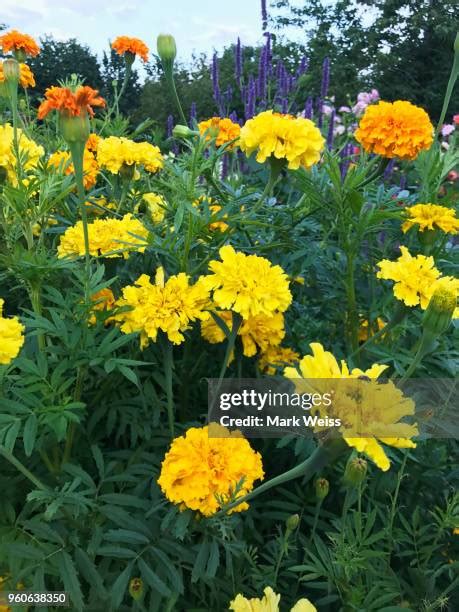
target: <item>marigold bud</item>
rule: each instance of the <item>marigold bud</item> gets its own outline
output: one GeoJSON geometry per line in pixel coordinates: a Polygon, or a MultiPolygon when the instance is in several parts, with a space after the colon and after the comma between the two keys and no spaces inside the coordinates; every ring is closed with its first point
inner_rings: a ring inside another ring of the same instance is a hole
{"type": "Polygon", "coordinates": [[[132,578],[129,584],[129,592],[132,598],[136,601],[140,600],[143,596],[144,588],[143,582],[141,578],[132,578]]]}
{"type": "Polygon", "coordinates": [[[357,487],[365,478],[367,471],[367,463],[364,459],[360,458],[355,458],[347,463],[344,475],[344,480],[347,485],[357,487]]]}
{"type": "Polygon", "coordinates": [[[122,179],[123,180],[127,182],[131,181],[134,177],[135,171],[135,164],[129,164],[123,163],[120,168],[119,170],[119,174],[122,179]]]}
{"type": "Polygon", "coordinates": [[[168,34],[160,34],[157,39],[157,51],[163,65],[164,70],[167,71],[167,69],[172,69],[177,54],[177,50],[175,40],[173,36],[168,34]]]}
{"type": "Polygon", "coordinates": [[[59,113],[59,125],[62,136],[67,143],[86,143],[90,133],[90,126],[88,114],[86,112],[82,112],[77,116],[66,115],[62,113],[59,113]]]}
{"type": "Polygon", "coordinates": [[[324,478],[320,478],[315,481],[315,489],[316,497],[320,500],[322,500],[326,498],[329,492],[329,481],[324,478]]]}
{"type": "Polygon", "coordinates": [[[424,313],[422,324],[425,330],[435,335],[439,335],[445,332],[448,328],[452,320],[457,303],[457,299],[456,292],[446,286],[439,286],[434,292],[424,313]]]}
{"type": "Polygon", "coordinates": [[[299,523],[300,519],[299,515],[298,514],[294,514],[289,517],[286,521],[286,527],[288,532],[294,531],[297,527],[299,523]]]}
{"type": "Polygon", "coordinates": [[[173,137],[176,138],[181,138],[186,139],[190,137],[196,133],[194,131],[187,127],[188,126],[178,124],[178,125],[174,126],[172,133],[173,137]]]}
{"type": "Polygon", "coordinates": [[[12,58],[8,58],[4,60],[2,67],[4,78],[6,82],[18,83],[20,78],[20,64],[16,59],[12,58]]]}

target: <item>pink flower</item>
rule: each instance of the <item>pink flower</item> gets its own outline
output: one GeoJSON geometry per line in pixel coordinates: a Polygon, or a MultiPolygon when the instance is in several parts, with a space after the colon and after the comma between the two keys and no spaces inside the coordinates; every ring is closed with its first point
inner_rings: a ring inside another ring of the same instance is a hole
{"type": "MultiPolygon", "coordinates": [[[[347,106],[341,106],[338,110],[338,112],[343,113],[349,113],[351,112],[351,108],[347,106]]],[[[459,119],[459,114],[458,117],[459,119]]]]}
{"type": "Polygon", "coordinates": [[[459,114],[457,114],[453,116],[453,121],[455,125],[459,124],[459,114]]]}
{"type": "Polygon", "coordinates": [[[373,88],[370,93],[370,97],[371,101],[376,101],[380,99],[380,95],[378,90],[373,88]]]}
{"type": "Polygon", "coordinates": [[[455,129],[455,126],[452,124],[444,124],[441,129],[441,132],[442,136],[446,137],[450,135],[455,129]]]}
{"type": "Polygon", "coordinates": [[[459,177],[459,173],[453,170],[448,173],[447,178],[448,181],[456,181],[459,177]]]}

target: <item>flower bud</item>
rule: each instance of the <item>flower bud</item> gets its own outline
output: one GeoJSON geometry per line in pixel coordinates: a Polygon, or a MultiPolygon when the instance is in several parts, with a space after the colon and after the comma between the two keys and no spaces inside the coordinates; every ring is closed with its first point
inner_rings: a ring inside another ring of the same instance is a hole
{"type": "Polygon", "coordinates": [[[135,164],[129,164],[123,163],[120,168],[119,172],[120,176],[123,181],[129,182],[134,178],[135,170],[135,164]]]}
{"type": "Polygon", "coordinates": [[[298,514],[294,514],[289,517],[286,521],[286,525],[287,531],[291,532],[295,530],[299,524],[300,518],[298,514]]]}
{"type": "Polygon", "coordinates": [[[172,133],[173,138],[179,138],[186,139],[194,135],[196,133],[185,125],[179,125],[181,124],[174,126],[172,133]]]}
{"type": "Polygon", "coordinates": [[[20,65],[16,59],[12,58],[8,58],[3,61],[3,66],[2,64],[4,78],[6,82],[18,83],[20,79],[20,65]]]}
{"type": "Polygon", "coordinates": [[[139,601],[142,597],[143,596],[144,588],[143,582],[141,578],[132,578],[129,584],[129,592],[131,596],[135,601],[139,601]]]}
{"type": "Polygon", "coordinates": [[[352,487],[357,487],[365,478],[367,471],[367,463],[364,459],[360,458],[355,458],[347,463],[344,475],[344,480],[346,484],[352,487]]]}
{"type": "Polygon", "coordinates": [[[441,283],[435,290],[424,313],[422,323],[424,330],[438,336],[445,332],[448,328],[452,320],[457,303],[457,290],[455,289],[452,281],[450,287],[446,282],[441,283]]]}
{"type": "Polygon", "coordinates": [[[165,72],[168,70],[172,70],[173,66],[177,53],[176,45],[175,40],[173,36],[168,34],[160,34],[157,39],[157,52],[160,58],[165,72]]]}
{"type": "Polygon", "coordinates": [[[25,62],[27,58],[27,53],[23,50],[25,49],[15,49],[13,52],[14,56],[17,61],[21,63],[25,62]]]}
{"type": "Polygon", "coordinates": [[[77,116],[67,115],[59,112],[59,124],[61,135],[67,143],[86,143],[90,133],[90,126],[88,114],[86,112],[82,112],[77,116]]]}
{"type": "Polygon", "coordinates": [[[322,500],[326,498],[329,492],[329,481],[324,478],[320,478],[315,481],[315,489],[316,497],[320,500],[322,500]]]}

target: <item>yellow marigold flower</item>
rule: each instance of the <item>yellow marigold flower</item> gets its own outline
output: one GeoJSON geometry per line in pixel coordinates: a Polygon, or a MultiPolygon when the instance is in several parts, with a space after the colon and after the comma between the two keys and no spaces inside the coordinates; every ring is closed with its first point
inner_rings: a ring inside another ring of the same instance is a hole
{"type": "MultiPolygon", "coordinates": [[[[96,184],[99,171],[99,167],[97,161],[94,156],[89,150],[85,149],[84,151],[83,164],[83,170],[84,174],[83,179],[84,186],[86,190],[91,189],[96,184]]],[[[61,171],[66,175],[74,175],[74,167],[71,161],[71,156],[69,152],[65,151],[57,151],[51,155],[48,161],[48,166],[51,166],[61,171]]]]}
{"type": "MultiPolygon", "coordinates": [[[[169,501],[200,512],[205,516],[211,516],[221,508],[220,502],[229,500],[236,489],[237,485],[241,485],[237,495],[241,497],[251,491],[255,481],[264,477],[261,455],[252,449],[248,441],[237,431],[232,432],[219,425],[213,423],[202,428],[189,428],[185,435],[174,439],[162,465],[158,484],[169,501]]],[[[244,502],[235,507],[232,511],[237,512],[248,509],[248,504],[244,502]]]]}
{"type": "MultiPolygon", "coordinates": [[[[234,122],[228,118],[213,117],[209,119],[198,123],[198,128],[201,135],[207,134],[206,139],[208,141],[215,137],[215,145],[219,147],[227,143],[234,141],[239,138],[241,129],[239,124],[234,122]]],[[[227,149],[233,149],[237,144],[237,142],[233,142],[227,149]]]]}
{"type": "Polygon", "coordinates": [[[30,36],[14,29],[0,36],[0,47],[4,54],[11,52],[16,53],[18,52],[31,57],[34,57],[40,53],[40,49],[35,40],[30,36]]]}
{"type": "Polygon", "coordinates": [[[209,289],[213,291],[213,300],[220,309],[226,310],[230,309],[240,314],[244,319],[261,314],[272,315],[277,311],[284,312],[290,304],[292,299],[287,276],[280,266],[271,264],[267,259],[254,255],[246,255],[241,252],[236,252],[232,246],[227,245],[218,250],[222,261],[210,261],[209,268],[213,274],[205,277],[204,281],[209,289]]]}
{"type": "MultiPolygon", "coordinates": [[[[35,87],[36,84],[33,73],[28,65],[20,62],[20,73],[19,84],[24,88],[35,87]]],[[[3,61],[0,61],[0,85],[6,82],[5,81],[3,70],[3,61]]]]}
{"type": "MultiPolygon", "coordinates": [[[[17,165],[17,161],[14,151],[13,139],[14,131],[12,126],[8,123],[0,127],[0,168],[4,168],[9,182],[16,186],[18,182],[16,169],[17,165]]],[[[35,168],[41,158],[44,154],[44,150],[42,146],[38,145],[32,140],[27,137],[21,129],[17,130],[19,149],[19,155],[22,168],[26,172],[35,168]]]]}
{"type": "Polygon", "coordinates": [[[320,155],[324,147],[325,141],[319,130],[310,119],[280,114],[269,110],[260,113],[255,117],[247,121],[241,129],[239,147],[249,156],[256,151],[256,160],[261,164],[271,157],[288,162],[288,168],[295,169],[302,167],[309,168],[320,160],[320,155]]]}
{"type": "Polygon", "coordinates": [[[360,121],[355,137],[367,152],[377,154],[387,158],[396,158],[414,160],[422,150],[429,149],[433,141],[433,127],[428,115],[423,109],[403,100],[398,100],[393,103],[382,101],[377,104],[368,106],[360,121]]]}
{"type": "Polygon", "coordinates": [[[86,208],[87,206],[88,213],[92,213],[99,216],[104,215],[108,211],[117,211],[117,204],[114,202],[108,202],[106,196],[99,196],[97,197],[93,197],[89,200],[85,202],[86,208]]]}
{"type": "MultiPolygon", "coordinates": [[[[285,335],[284,324],[284,318],[282,313],[277,312],[272,315],[261,314],[244,319],[237,333],[241,338],[243,349],[243,354],[248,357],[254,356],[257,352],[257,350],[266,351],[269,347],[276,346],[282,341],[285,335]]],[[[211,343],[219,343],[225,341],[225,335],[223,331],[211,316],[207,320],[202,322],[201,327],[201,332],[204,339],[211,343]]],[[[231,331],[233,323],[231,311],[222,311],[216,313],[226,324],[231,331]]]]}
{"type": "MultiPolygon", "coordinates": [[[[264,597],[247,599],[242,594],[238,594],[234,600],[230,604],[229,610],[236,612],[279,612],[280,595],[276,594],[271,587],[266,587],[264,590],[264,597]]],[[[302,598],[294,605],[290,612],[317,612],[316,608],[309,600],[302,598]]]]}
{"type": "Polygon", "coordinates": [[[407,216],[406,221],[402,224],[402,229],[405,233],[412,227],[417,226],[418,231],[439,229],[446,233],[457,234],[459,227],[459,220],[456,216],[455,210],[444,206],[427,203],[423,204],[419,203],[404,210],[407,216]]]}
{"type": "MultiPolygon", "coordinates": [[[[223,208],[218,204],[211,198],[207,196],[202,195],[193,202],[193,206],[197,208],[203,203],[207,203],[210,213],[216,214],[223,208]]],[[[217,220],[219,221],[214,221],[209,224],[209,229],[213,231],[216,230],[223,232],[230,226],[222,220],[217,220]]],[[[225,214],[223,218],[227,220],[228,216],[225,214]]]]}
{"type": "Polygon", "coordinates": [[[420,304],[421,308],[425,309],[429,301],[431,294],[432,286],[439,277],[440,273],[435,266],[433,257],[422,255],[412,256],[406,247],[402,246],[400,248],[402,254],[397,261],[382,260],[376,265],[380,268],[377,273],[377,277],[382,279],[395,281],[393,291],[396,298],[402,301],[408,306],[415,306],[420,304]]]}
{"type": "MultiPolygon", "coordinates": [[[[92,294],[90,298],[93,303],[92,309],[92,314],[90,315],[89,322],[91,325],[95,324],[97,319],[95,313],[96,311],[101,312],[110,311],[114,309],[116,305],[116,300],[114,294],[110,288],[105,288],[93,294],[92,294]]],[[[110,317],[105,320],[106,325],[107,324],[114,320],[110,317]]]]}
{"type": "Polygon", "coordinates": [[[270,346],[262,352],[258,363],[258,367],[261,372],[269,375],[273,375],[276,373],[276,369],[288,365],[293,364],[300,360],[300,355],[295,351],[287,347],[275,346],[270,346]]]}
{"type": "MultiPolygon", "coordinates": [[[[407,398],[390,380],[382,384],[377,383],[378,378],[389,366],[374,364],[365,371],[358,368],[350,370],[345,361],[338,362],[331,352],[325,351],[321,343],[310,343],[312,355],[303,356],[299,364],[299,368],[287,367],[284,371],[284,376],[293,380],[300,379],[296,384],[304,391],[302,379],[327,379],[323,392],[330,392],[330,379],[350,379],[349,383],[335,386],[332,406],[324,409],[330,418],[338,418],[342,421],[341,431],[344,439],[348,445],[365,454],[383,471],[389,470],[390,462],[380,443],[399,448],[415,448],[416,444],[410,438],[418,434],[416,426],[400,422],[403,417],[414,414],[415,405],[411,398],[407,398]],[[356,433],[366,432],[366,437],[356,437],[356,433]]],[[[317,381],[313,384],[316,391],[322,387],[317,381]]]]}
{"type": "Polygon", "coordinates": [[[376,323],[377,331],[379,331],[385,327],[386,323],[382,318],[378,318],[373,324],[371,328],[369,328],[369,323],[368,319],[364,319],[360,321],[358,336],[358,342],[366,342],[370,337],[374,335],[375,331],[374,328],[376,323]]]}
{"type": "Polygon", "coordinates": [[[144,202],[149,216],[154,224],[159,224],[164,220],[167,206],[166,202],[162,195],[153,192],[149,192],[142,195],[142,203],[139,203],[134,210],[137,212],[142,209],[142,204],[144,202]]]}
{"type": "Polygon", "coordinates": [[[90,133],[87,142],[86,140],[85,148],[89,151],[95,154],[97,153],[97,149],[100,141],[102,140],[101,137],[94,133],[90,133]]]}
{"type": "Polygon", "coordinates": [[[133,56],[138,55],[144,62],[148,61],[149,48],[141,39],[133,37],[123,36],[119,36],[114,40],[112,44],[112,48],[118,55],[122,56],[127,53],[133,56]]]}
{"type": "Polygon", "coordinates": [[[17,317],[4,318],[2,314],[4,300],[0,298],[0,336],[1,340],[0,347],[0,365],[8,365],[18,354],[24,343],[24,326],[22,325],[17,317]]]}
{"type": "Polygon", "coordinates": [[[171,277],[165,282],[163,269],[158,267],[154,285],[146,274],[141,275],[136,281],[134,285],[124,287],[122,292],[123,296],[116,304],[120,307],[131,307],[130,311],[120,313],[116,316],[116,320],[121,323],[121,330],[126,333],[141,333],[141,347],[147,346],[149,340],[156,341],[159,330],[167,334],[168,339],[175,344],[180,344],[185,340],[183,332],[190,328],[190,323],[199,320],[204,320],[210,315],[206,310],[208,303],[208,291],[200,280],[194,285],[190,285],[188,276],[183,273],[171,277]]]}
{"type": "MultiPolygon", "coordinates": [[[[89,250],[91,255],[96,257],[101,256],[112,258],[124,256],[126,259],[131,251],[144,252],[148,235],[148,231],[143,224],[129,213],[120,219],[115,218],[97,219],[88,224],[89,242],[89,250]]],[[[67,229],[60,239],[60,243],[57,250],[60,258],[68,256],[76,257],[85,255],[85,247],[82,221],[78,221],[75,225],[67,229]]]]}
{"type": "Polygon", "coordinates": [[[113,174],[118,174],[123,167],[128,167],[143,166],[149,173],[154,173],[163,167],[163,158],[159,148],[146,142],[137,143],[127,138],[111,136],[100,141],[98,145],[97,154],[97,158],[101,167],[106,168],[113,174]]]}

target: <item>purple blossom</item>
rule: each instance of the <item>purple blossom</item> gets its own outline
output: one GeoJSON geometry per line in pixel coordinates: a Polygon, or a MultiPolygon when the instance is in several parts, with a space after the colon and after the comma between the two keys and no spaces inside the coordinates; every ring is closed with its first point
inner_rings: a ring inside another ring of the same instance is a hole
{"type": "Polygon", "coordinates": [[[267,50],[264,46],[261,51],[259,59],[259,63],[258,78],[256,88],[258,97],[264,102],[266,98],[267,72],[267,50]]]}
{"type": "Polygon", "coordinates": [[[389,180],[394,170],[396,163],[397,162],[393,159],[391,159],[388,164],[384,172],[384,176],[383,177],[385,181],[389,180]]]}
{"type": "Polygon", "coordinates": [[[327,142],[327,146],[329,150],[331,150],[333,146],[334,132],[334,127],[335,111],[333,110],[330,115],[329,126],[328,124],[327,142]]]}
{"type": "Polygon", "coordinates": [[[237,43],[235,49],[235,75],[236,81],[240,87],[241,83],[243,68],[242,55],[242,47],[241,42],[238,36],[237,43]]]}
{"type": "Polygon", "coordinates": [[[289,109],[289,101],[287,97],[284,97],[281,102],[281,111],[283,114],[287,114],[289,109]]]}
{"type": "Polygon", "coordinates": [[[309,65],[309,61],[307,57],[303,55],[303,57],[298,68],[297,69],[296,74],[297,78],[298,78],[307,72],[309,65]]]}
{"type": "Polygon", "coordinates": [[[219,82],[219,75],[218,58],[216,53],[214,53],[212,63],[212,74],[213,96],[215,101],[220,111],[221,103],[221,94],[219,82]]]}
{"type": "Polygon", "coordinates": [[[313,113],[313,100],[311,96],[310,95],[307,99],[305,106],[304,114],[305,118],[312,119],[313,113]]]}
{"type": "Polygon", "coordinates": [[[193,101],[191,105],[190,114],[190,124],[192,127],[197,118],[197,110],[196,103],[193,101]]]}
{"type": "Polygon", "coordinates": [[[173,115],[169,114],[167,118],[167,125],[166,130],[167,138],[171,138],[174,125],[174,119],[173,115]]]}
{"type": "Polygon", "coordinates": [[[262,27],[263,31],[266,31],[267,27],[268,19],[266,0],[261,0],[261,9],[262,27]]]}
{"type": "Polygon", "coordinates": [[[352,143],[347,143],[343,148],[340,154],[342,161],[340,165],[341,175],[342,180],[344,180],[348,170],[350,163],[350,157],[353,151],[353,147],[352,143]]]}
{"type": "Polygon", "coordinates": [[[223,180],[227,179],[229,168],[229,156],[225,153],[222,158],[221,178],[223,180]]]}
{"type": "Polygon", "coordinates": [[[253,117],[255,113],[256,93],[256,87],[254,79],[252,75],[250,75],[245,105],[245,119],[247,120],[253,117]]]}
{"type": "Polygon", "coordinates": [[[330,61],[328,57],[323,60],[322,71],[321,94],[321,98],[324,99],[327,97],[329,87],[330,77],[330,61]]]}
{"type": "Polygon", "coordinates": [[[233,110],[229,115],[229,119],[235,123],[237,123],[239,122],[236,111],[233,110]]]}

